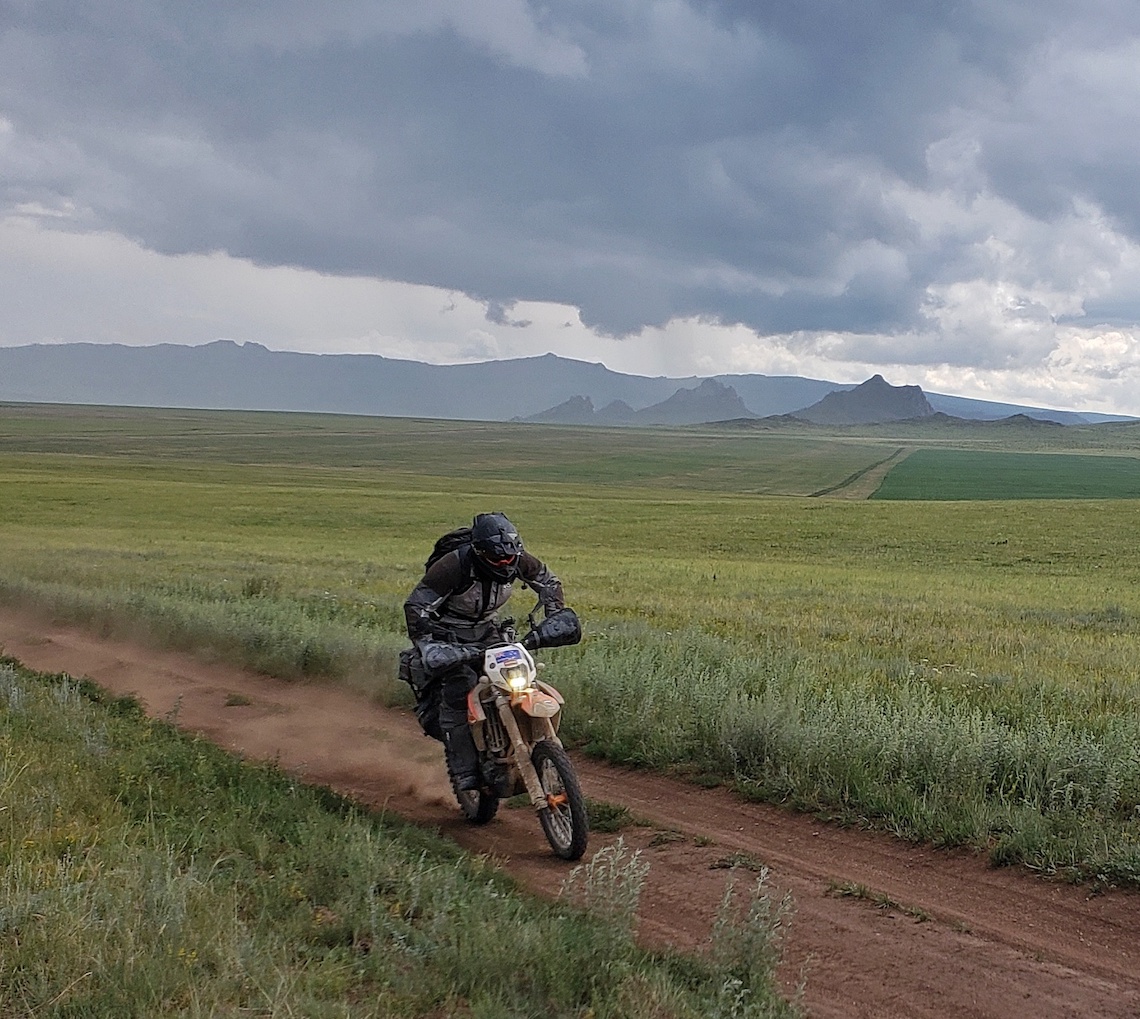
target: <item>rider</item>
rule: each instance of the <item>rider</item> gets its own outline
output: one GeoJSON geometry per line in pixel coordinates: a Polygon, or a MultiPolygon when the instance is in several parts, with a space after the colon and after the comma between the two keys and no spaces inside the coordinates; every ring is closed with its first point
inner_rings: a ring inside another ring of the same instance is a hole
{"type": "Polygon", "coordinates": [[[501,638],[497,612],[511,596],[513,583],[517,580],[536,591],[547,619],[522,642],[531,650],[539,646],[548,623],[558,632],[557,643],[575,643],[581,637],[576,615],[565,607],[561,582],[539,559],[525,551],[517,530],[504,514],[495,512],[474,516],[469,540],[429,564],[424,575],[404,604],[408,633],[419,656],[406,652],[417,699],[416,712],[426,733],[443,741],[448,769],[457,792],[479,788],[477,753],[467,719],[467,693],[478,683],[479,673],[473,666],[482,660],[485,646],[501,638]]]}

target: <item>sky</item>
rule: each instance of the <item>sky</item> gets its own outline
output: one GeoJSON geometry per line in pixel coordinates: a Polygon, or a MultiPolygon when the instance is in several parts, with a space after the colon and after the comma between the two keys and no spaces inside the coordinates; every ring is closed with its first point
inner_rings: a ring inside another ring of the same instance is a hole
{"type": "Polygon", "coordinates": [[[892,384],[1004,402],[1140,415],[1140,7],[1131,0],[782,0],[399,0],[0,0],[0,344],[254,341],[276,350],[373,353],[443,364],[555,353],[642,375],[792,374],[852,384],[881,372],[892,384]]]}

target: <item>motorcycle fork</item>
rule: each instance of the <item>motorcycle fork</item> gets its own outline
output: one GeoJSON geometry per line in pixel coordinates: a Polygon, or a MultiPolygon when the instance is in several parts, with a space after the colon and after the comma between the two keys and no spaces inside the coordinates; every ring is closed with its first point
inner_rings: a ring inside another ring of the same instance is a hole
{"type": "MultiPolygon", "coordinates": [[[[536,810],[546,809],[549,805],[536,771],[531,760],[530,747],[523,738],[518,724],[507,698],[500,696],[496,698],[496,706],[513,747],[516,765],[522,777],[531,802],[536,810]]],[[[548,719],[542,719],[549,731],[545,738],[553,737],[553,728],[548,719]]]]}

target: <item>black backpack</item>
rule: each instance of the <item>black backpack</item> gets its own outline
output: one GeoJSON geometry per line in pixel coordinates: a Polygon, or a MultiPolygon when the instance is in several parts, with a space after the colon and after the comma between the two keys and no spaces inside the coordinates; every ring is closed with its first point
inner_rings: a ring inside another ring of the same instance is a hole
{"type": "Polygon", "coordinates": [[[438,560],[452,551],[471,545],[472,541],[472,528],[468,525],[451,530],[437,539],[429,556],[424,565],[425,572],[438,560]]]}

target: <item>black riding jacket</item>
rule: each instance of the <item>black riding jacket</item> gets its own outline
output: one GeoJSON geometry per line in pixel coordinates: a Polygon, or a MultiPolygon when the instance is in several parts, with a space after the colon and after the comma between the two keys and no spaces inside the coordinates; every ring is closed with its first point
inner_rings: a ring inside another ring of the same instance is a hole
{"type": "MultiPolygon", "coordinates": [[[[497,612],[511,596],[514,583],[483,576],[475,564],[471,546],[464,546],[443,556],[430,567],[404,603],[404,609],[409,637],[417,645],[424,641],[437,641],[458,644],[482,642],[497,632],[497,612]]],[[[561,581],[539,559],[524,551],[518,558],[515,579],[536,592],[547,617],[565,606],[561,581]]]]}

